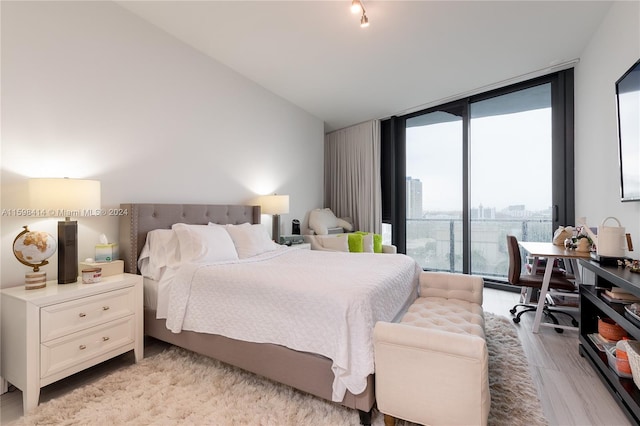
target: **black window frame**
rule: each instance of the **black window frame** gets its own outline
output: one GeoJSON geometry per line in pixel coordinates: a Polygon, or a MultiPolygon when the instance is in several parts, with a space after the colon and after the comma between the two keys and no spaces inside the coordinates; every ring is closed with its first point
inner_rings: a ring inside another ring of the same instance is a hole
{"type": "Polygon", "coordinates": [[[404,115],[391,117],[381,121],[381,158],[382,222],[392,225],[392,242],[397,248],[399,253],[406,253],[406,123],[407,119],[432,112],[455,109],[457,114],[463,118],[463,225],[463,273],[470,273],[470,230],[469,181],[469,148],[468,141],[470,120],[469,115],[470,107],[472,103],[507,94],[539,85],[551,83],[552,129],[552,198],[553,202],[552,231],[559,226],[573,223],[575,219],[574,135],[574,78],[573,67],[529,80],[517,83],[404,115]]]}

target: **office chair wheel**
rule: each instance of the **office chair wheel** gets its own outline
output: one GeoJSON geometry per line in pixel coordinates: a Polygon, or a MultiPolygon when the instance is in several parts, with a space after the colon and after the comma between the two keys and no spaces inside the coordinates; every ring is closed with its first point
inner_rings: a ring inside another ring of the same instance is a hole
{"type": "MultiPolygon", "coordinates": [[[[547,317],[552,320],[552,322],[556,325],[560,324],[559,323],[559,322],[555,316],[545,307],[543,311],[543,312],[545,315],[547,317]]],[[[558,334],[562,334],[564,331],[564,329],[560,328],[554,328],[554,329],[558,334]]]]}
{"type": "Polygon", "coordinates": [[[514,323],[518,324],[519,323],[521,319],[518,317],[516,317],[512,319],[514,323]]]}
{"type": "Polygon", "coordinates": [[[579,325],[578,321],[577,321],[574,319],[572,319],[572,324],[574,327],[578,327],[579,325]]]}
{"type": "Polygon", "coordinates": [[[511,309],[510,312],[512,315],[515,315],[517,311],[515,307],[511,309]]]}

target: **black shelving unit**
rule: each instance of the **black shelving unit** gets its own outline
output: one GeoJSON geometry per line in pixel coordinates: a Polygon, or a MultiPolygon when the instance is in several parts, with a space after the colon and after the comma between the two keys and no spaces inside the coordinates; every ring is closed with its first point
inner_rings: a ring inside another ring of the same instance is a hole
{"type": "Polygon", "coordinates": [[[640,274],[630,272],[630,270],[622,267],[608,266],[601,266],[597,262],[586,260],[580,260],[580,265],[595,274],[595,282],[582,284],[580,288],[580,315],[579,348],[580,354],[588,360],[598,374],[609,391],[631,421],[640,425],[640,391],[631,378],[621,378],[609,367],[606,353],[599,351],[591,341],[588,335],[597,332],[598,318],[610,318],[626,330],[631,338],[640,340],[640,322],[625,314],[624,304],[611,303],[600,297],[601,289],[617,286],[635,295],[640,296],[640,274]]]}

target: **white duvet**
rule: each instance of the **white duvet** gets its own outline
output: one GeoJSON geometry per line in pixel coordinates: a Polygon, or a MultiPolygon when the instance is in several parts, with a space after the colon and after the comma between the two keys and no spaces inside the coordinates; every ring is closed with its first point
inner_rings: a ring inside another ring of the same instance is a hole
{"type": "Polygon", "coordinates": [[[372,331],[376,321],[392,321],[416,295],[420,269],[414,260],[404,255],[360,253],[356,254],[290,249],[281,249],[243,260],[209,265],[183,265],[167,277],[172,283],[159,286],[160,292],[167,291],[167,328],[176,333],[185,330],[215,334],[244,341],[279,344],[295,350],[316,353],[331,359],[334,378],[332,400],[341,402],[347,389],[357,395],[365,390],[368,375],[374,372],[372,331]]]}

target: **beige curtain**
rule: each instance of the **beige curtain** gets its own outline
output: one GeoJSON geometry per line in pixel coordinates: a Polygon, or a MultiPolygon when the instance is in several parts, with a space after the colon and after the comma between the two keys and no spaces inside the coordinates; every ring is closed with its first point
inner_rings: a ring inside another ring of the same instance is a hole
{"type": "Polygon", "coordinates": [[[325,206],[330,208],[339,217],[351,217],[356,230],[381,233],[381,216],[380,151],[380,120],[375,120],[329,133],[325,137],[325,206]]]}

